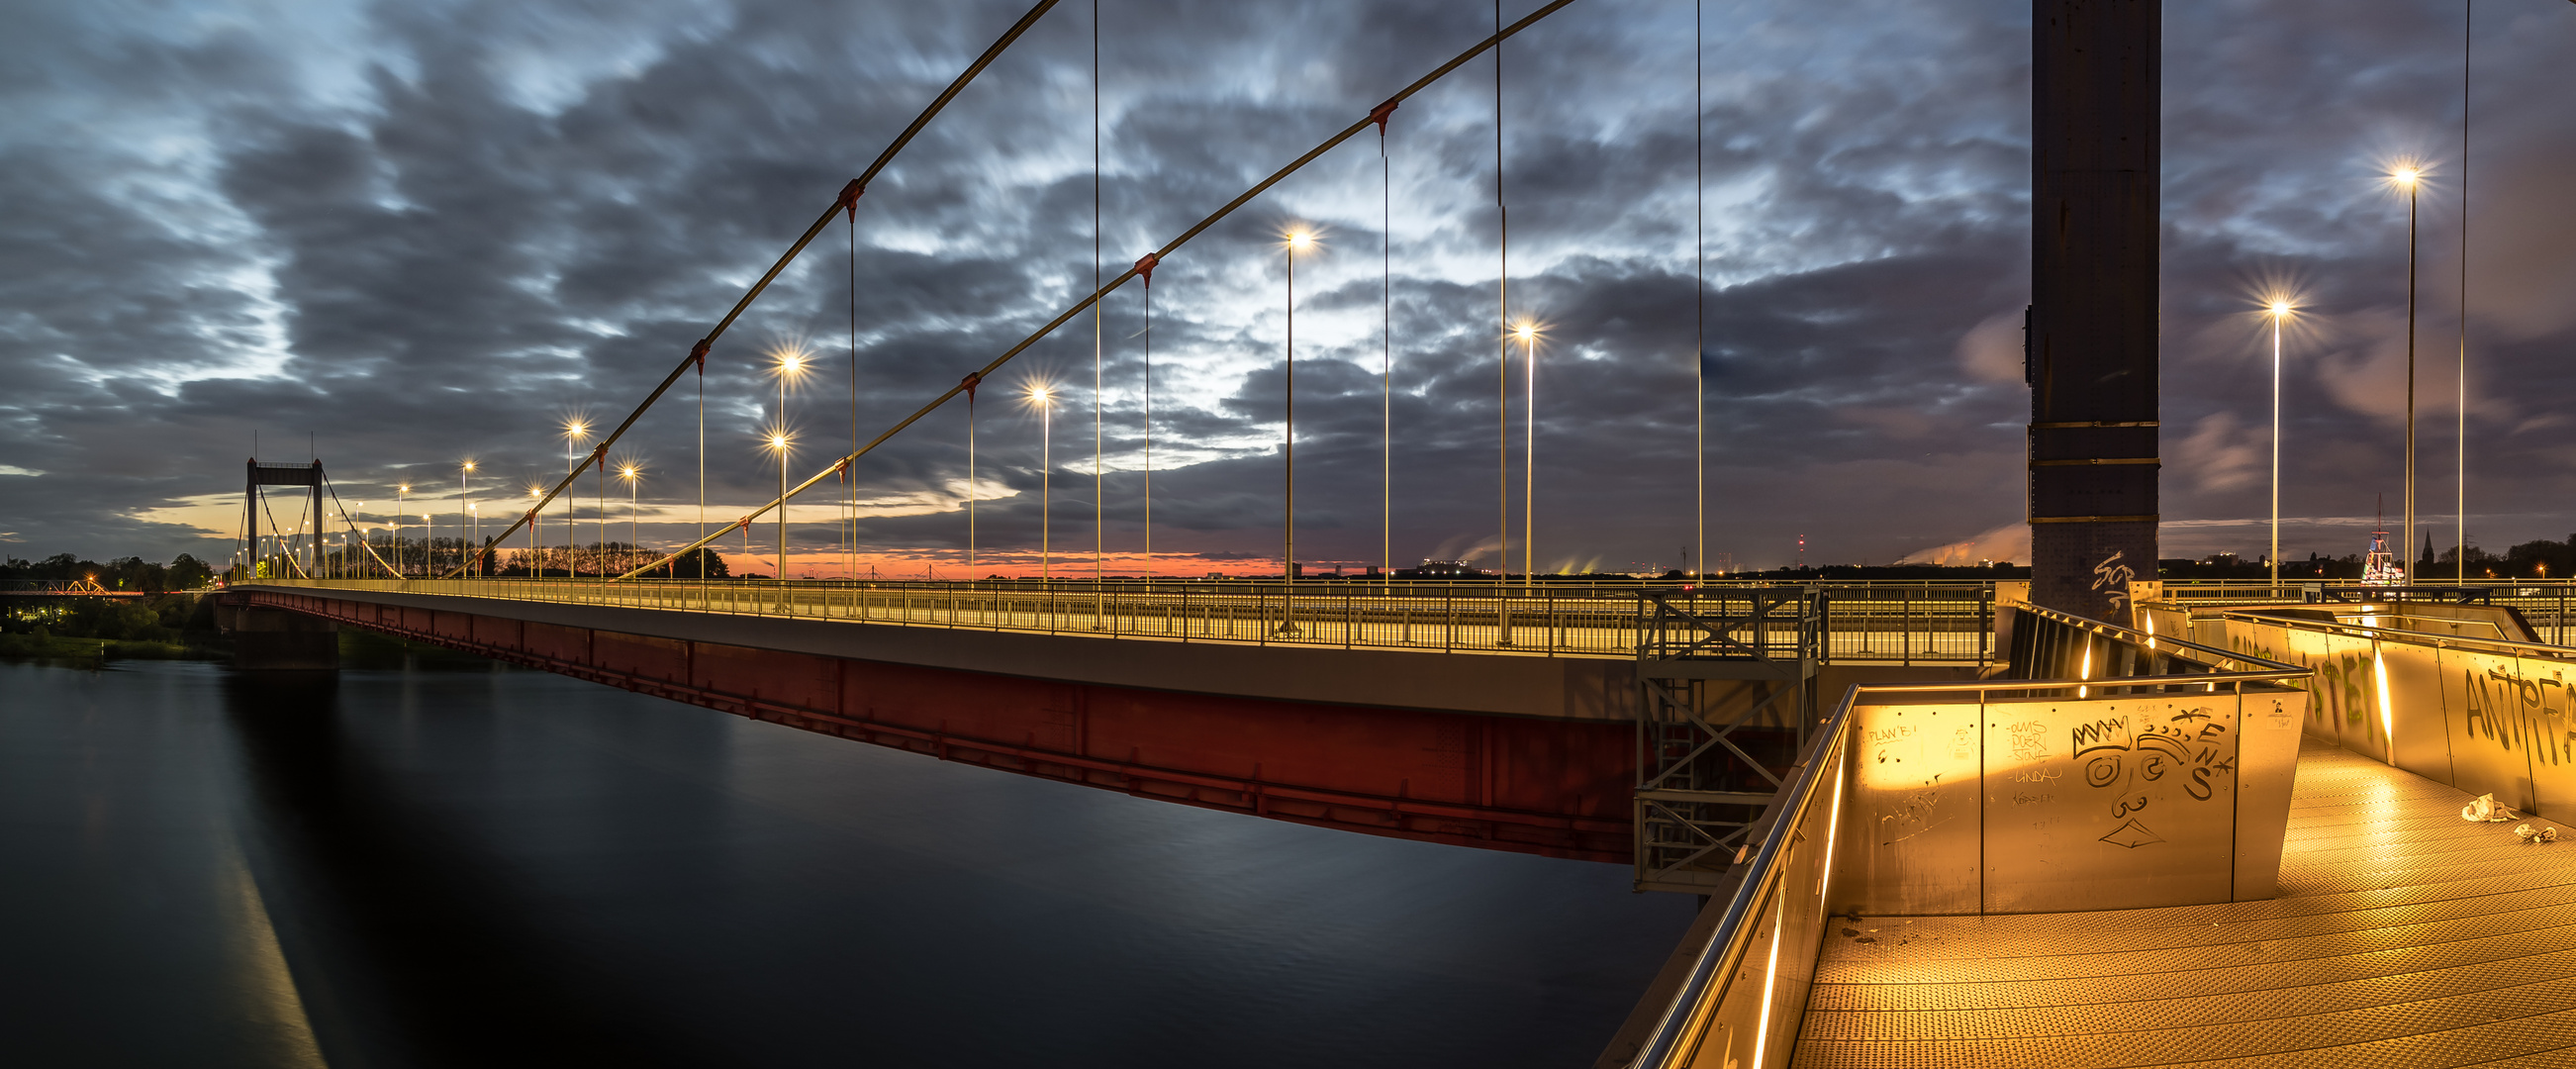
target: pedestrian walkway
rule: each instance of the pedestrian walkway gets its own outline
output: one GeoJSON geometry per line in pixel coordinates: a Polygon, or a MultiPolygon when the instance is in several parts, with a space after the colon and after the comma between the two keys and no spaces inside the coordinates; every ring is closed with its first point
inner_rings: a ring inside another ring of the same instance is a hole
{"type": "Polygon", "coordinates": [[[2310,740],[2302,750],[2276,900],[2141,910],[1980,917],[1838,918],[1828,927],[1794,1065],[1804,1068],[1923,1067],[2070,1069],[2153,1066],[2401,1069],[2440,1066],[2576,1066],[2576,841],[2526,845],[2513,832],[2519,822],[2467,824],[2459,812],[2471,799],[2452,788],[2310,740]]]}

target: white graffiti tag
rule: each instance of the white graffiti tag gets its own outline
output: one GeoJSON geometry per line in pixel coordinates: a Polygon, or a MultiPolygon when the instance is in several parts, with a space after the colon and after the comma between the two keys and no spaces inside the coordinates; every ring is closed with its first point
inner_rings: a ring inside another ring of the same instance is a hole
{"type": "Polygon", "coordinates": [[[2090,588],[2096,593],[2107,593],[2114,614],[2126,611],[2129,584],[2136,574],[2130,567],[2118,563],[2123,557],[2122,551],[2115,551],[2111,555],[2093,568],[2094,580],[2090,588]]]}

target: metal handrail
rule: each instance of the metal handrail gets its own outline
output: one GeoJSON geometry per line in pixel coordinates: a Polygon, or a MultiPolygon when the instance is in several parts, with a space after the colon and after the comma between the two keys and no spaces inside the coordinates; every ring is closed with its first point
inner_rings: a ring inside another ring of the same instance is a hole
{"type": "MultiPolygon", "coordinates": [[[[1812,744],[1809,758],[1776,796],[1763,818],[1769,825],[1726,904],[1723,916],[1635,1057],[1623,1064],[1630,1069],[1668,1069],[1700,1033],[1726,993],[1721,979],[1735,975],[1755,932],[1754,917],[1786,874],[1779,862],[1816,797],[1818,784],[1840,761],[1823,760],[1844,746],[1852,712],[1863,694],[1976,693],[1980,696],[2000,692],[2066,691],[2104,685],[2102,680],[2018,680],[1914,683],[1853,684],[1812,744]]],[[[2255,671],[2123,678],[2120,685],[2208,684],[2227,683],[2240,691],[2244,684],[2310,678],[2315,671],[2232,653],[2230,659],[2273,666],[2255,671]]],[[[2114,625],[2101,625],[2110,631],[2138,634],[2114,625]]]]}
{"type": "MultiPolygon", "coordinates": [[[[2301,630],[2334,633],[2380,641],[2394,640],[2416,645],[2430,645],[2440,648],[2456,647],[2513,656],[2537,656],[2561,660],[2576,660],[2576,647],[2414,631],[2350,623],[2304,616],[2281,616],[2254,610],[2221,611],[2219,618],[2278,626],[2289,626],[2301,630]]],[[[2401,611],[2376,615],[2405,616],[2401,611]]]]}
{"type": "MultiPolygon", "coordinates": [[[[2302,578],[2285,576],[2277,582],[2267,579],[2163,579],[2158,581],[2166,589],[2220,590],[2232,588],[2300,588],[2310,586],[2337,589],[2363,588],[2373,586],[2359,579],[2337,578],[2302,578]]],[[[2554,587],[2572,585],[2570,580],[2558,578],[2516,577],[2472,577],[2465,580],[2456,580],[2435,576],[2424,576],[2418,585],[2453,587],[2554,587]]]]}
{"type": "MultiPolygon", "coordinates": [[[[2015,607],[2042,618],[2130,643],[2158,653],[2165,653],[2171,647],[2200,652],[2215,658],[2211,663],[2237,662],[2260,666],[2256,671],[2285,670],[2307,671],[2286,664],[2247,654],[2204,645],[2184,639],[2145,632],[2035,605],[2024,604],[2015,607]]],[[[2156,680],[2122,678],[2116,683],[2123,686],[2156,680]]],[[[2191,678],[2189,682],[2205,682],[2226,677],[2205,675],[2191,678]]],[[[2093,680],[2091,684],[2100,685],[2107,681],[2093,680]]]]}

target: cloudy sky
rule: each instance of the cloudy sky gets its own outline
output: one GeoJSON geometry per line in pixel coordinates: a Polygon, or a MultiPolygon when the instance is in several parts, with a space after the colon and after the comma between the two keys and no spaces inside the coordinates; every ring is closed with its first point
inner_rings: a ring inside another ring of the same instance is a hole
{"type": "MultiPolygon", "coordinates": [[[[1694,6],[1677,0],[1579,0],[1505,46],[1500,110],[1511,317],[1539,322],[1534,425],[1517,345],[1499,412],[1495,83],[1491,61],[1476,60],[1397,111],[1387,138],[1354,138],[1184,248],[1154,276],[1109,298],[1097,334],[1086,316],[1033,347],[979,392],[972,479],[963,403],[935,412],[857,466],[856,550],[884,574],[963,575],[973,495],[979,571],[1033,571],[1045,496],[1060,567],[1090,570],[1095,396],[1101,413],[1107,570],[1132,573],[1146,540],[1149,342],[1152,548],[1170,573],[1277,569],[1289,228],[1322,235],[1294,272],[1298,556],[1357,567],[1381,555],[1381,404],[1392,408],[1391,557],[1491,556],[1506,512],[1517,566],[1528,439],[1535,437],[1535,550],[1541,567],[1672,566],[1693,537],[1694,348],[1706,382],[1707,549],[1747,567],[1809,562],[1882,562],[1939,548],[2023,559],[2019,323],[2027,292],[2028,6],[2003,0],[1705,1],[1700,34],[1705,346],[1695,310],[1694,6]],[[1025,387],[1055,382],[1052,493],[1025,387]],[[1498,501],[1497,436],[1509,439],[1509,501],[1498,501]]],[[[1025,5],[810,0],[324,3],[15,3],[0,9],[0,553],[226,557],[238,529],[242,459],[324,460],[353,513],[383,525],[398,482],[452,536],[460,460],[478,462],[471,494],[497,516],[566,468],[561,423],[621,419],[802,229],[1025,5]]],[[[1490,5],[1456,0],[1192,4],[1099,0],[1100,217],[1094,230],[1092,3],[1068,0],[972,85],[718,344],[704,374],[705,514],[718,526],[774,494],[779,472],[757,438],[780,415],[773,354],[801,346],[817,363],[786,401],[797,480],[849,448],[854,361],[858,431],[871,438],[1090,291],[1095,252],[1114,274],[1491,30],[1490,5]]],[[[2423,160],[2419,339],[2424,511],[2450,541],[2460,320],[2462,9],[2456,0],[2174,0],[2166,5],[2163,513],[2167,556],[2262,549],[2270,389],[2257,295],[2286,286],[2303,305],[2286,345],[2285,551],[2357,552],[2379,493],[2398,501],[2405,356],[2406,207],[2378,178],[2399,157],[2423,160]]],[[[2576,530],[2576,116],[2558,87],[2576,51],[2576,4],[2494,0],[2478,7],[2468,169],[2468,537],[2489,548],[2576,530]]],[[[699,381],[690,374],[616,449],[641,465],[641,540],[668,546],[697,532],[699,381]]],[[[835,570],[843,509],[832,482],[795,511],[796,572],[835,570]]]]}

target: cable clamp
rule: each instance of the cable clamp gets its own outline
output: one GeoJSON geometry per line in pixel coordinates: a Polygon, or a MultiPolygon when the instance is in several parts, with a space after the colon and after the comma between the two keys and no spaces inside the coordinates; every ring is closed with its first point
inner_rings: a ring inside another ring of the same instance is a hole
{"type": "Polygon", "coordinates": [[[1159,266],[1159,253],[1148,253],[1136,262],[1133,269],[1142,279],[1145,285],[1150,288],[1152,271],[1159,266]]]}
{"type": "Polygon", "coordinates": [[[1390,100],[1379,105],[1368,114],[1367,121],[1375,123],[1378,127],[1381,137],[1385,137],[1387,130],[1387,124],[1393,111],[1399,106],[1399,102],[1395,100],[1390,100]]]}
{"type": "Polygon", "coordinates": [[[865,191],[865,187],[861,181],[854,178],[841,191],[836,202],[836,207],[847,212],[851,221],[855,224],[855,209],[857,201],[865,191]]]}
{"type": "Polygon", "coordinates": [[[980,372],[969,372],[961,381],[961,386],[969,397],[971,404],[975,399],[975,393],[983,378],[980,372]]]}
{"type": "Polygon", "coordinates": [[[711,338],[701,338],[692,349],[691,356],[697,367],[698,372],[702,375],[704,370],[705,361],[711,347],[711,338]]]}

